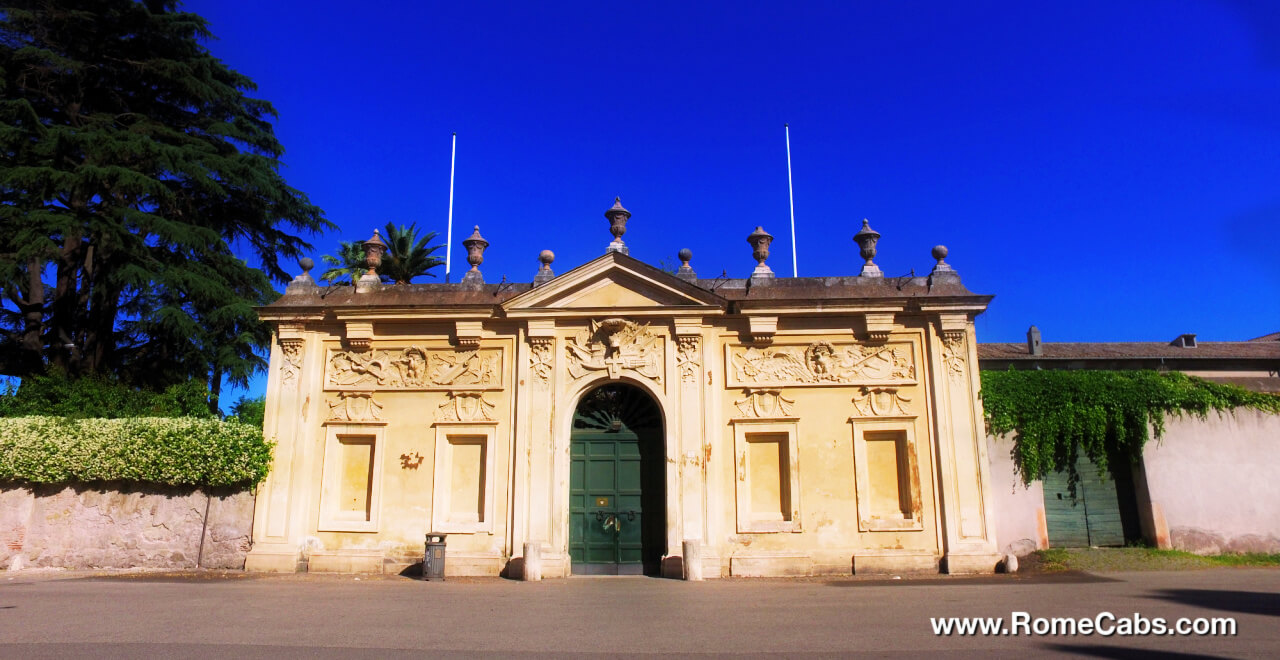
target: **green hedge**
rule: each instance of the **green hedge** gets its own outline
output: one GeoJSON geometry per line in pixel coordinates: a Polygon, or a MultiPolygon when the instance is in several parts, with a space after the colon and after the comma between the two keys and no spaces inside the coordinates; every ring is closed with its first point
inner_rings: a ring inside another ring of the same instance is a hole
{"type": "Polygon", "coordinates": [[[192,418],[75,419],[45,416],[0,419],[0,481],[52,484],[117,481],[171,485],[248,487],[259,484],[269,472],[273,443],[265,440],[260,428],[234,422],[192,418]]]}

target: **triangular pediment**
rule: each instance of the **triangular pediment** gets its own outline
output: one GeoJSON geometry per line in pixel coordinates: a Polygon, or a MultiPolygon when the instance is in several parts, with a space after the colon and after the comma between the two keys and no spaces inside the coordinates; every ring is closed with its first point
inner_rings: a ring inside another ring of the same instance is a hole
{"type": "Polygon", "coordinates": [[[638,315],[683,313],[723,314],[726,301],[714,294],[637,260],[615,252],[611,252],[506,301],[501,305],[508,316],[550,316],[624,312],[638,315]]]}

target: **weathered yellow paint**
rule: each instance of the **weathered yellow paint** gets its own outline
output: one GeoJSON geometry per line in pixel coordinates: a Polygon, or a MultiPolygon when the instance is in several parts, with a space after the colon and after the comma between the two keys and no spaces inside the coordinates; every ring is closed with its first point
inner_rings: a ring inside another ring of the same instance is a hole
{"type": "Polygon", "coordinates": [[[871,496],[870,509],[873,516],[884,518],[901,518],[910,513],[909,509],[904,510],[902,498],[903,490],[900,486],[901,472],[905,466],[905,450],[904,443],[898,434],[882,432],[867,435],[867,458],[870,475],[870,492],[871,496]]]}
{"type": "Polygon", "coordinates": [[[787,448],[786,435],[774,433],[748,434],[749,457],[747,462],[749,475],[750,500],[752,508],[751,517],[760,520],[791,520],[787,448]]]}
{"type": "Polygon", "coordinates": [[[249,569],[290,570],[314,554],[323,566],[369,566],[382,556],[384,570],[397,571],[422,559],[424,535],[446,524],[449,574],[499,574],[532,542],[541,546],[542,577],[568,575],[569,448],[574,409],[582,395],[604,382],[627,382],[649,394],[663,413],[667,558],[675,561],[686,539],[699,542],[704,576],[844,573],[855,570],[981,569],[995,558],[982,450],[973,446],[982,412],[975,399],[972,315],[986,303],[979,297],[856,300],[761,310],[767,321],[758,323],[711,292],[617,255],[603,257],[520,294],[485,288],[474,300],[493,299],[492,306],[385,303],[398,288],[355,295],[352,301],[302,313],[269,306],[262,315],[278,325],[280,337],[303,345],[291,382],[284,379],[286,354],[273,349],[266,432],[278,441],[273,470],[258,500],[249,569]],[[388,363],[359,367],[388,373],[413,367],[425,373],[416,387],[365,385],[374,419],[334,419],[337,399],[360,388],[330,384],[327,371],[360,361],[331,361],[329,355],[362,350],[388,356],[388,363]],[[431,353],[456,362],[475,350],[500,358],[489,382],[447,383],[459,370],[433,371],[431,353]],[[327,483],[324,443],[334,430],[376,436],[381,446],[345,444],[336,483],[327,483]],[[341,512],[368,508],[370,525],[362,531],[330,531],[322,523],[330,492],[337,492],[341,512]],[[758,368],[776,369],[782,382],[756,387],[740,383],[758,368]],[[848,375],[861,360],[874,367],[862,381],[848,375]],[[870,520],[871,514],[906,521],[885,526],[870,520]],[[895,359],[912,367],[894,377],[895,359]],[[362,561],[330,561],[357,552],[362,561]]]}
{"type": "Polygon", "coordinates": [[[370,488],[372,484],[373,454],[373,442],[363,437],[342,437],[340,441],[341,449],[341,482],[339,508],[344,511],[359,512],[367,517],[370,503],[370,488]]]}
{"type": "Polygon", "coordinates": [[[472,436],[450,436],[449,441],[451,446],[452,458],[450,492],[450,512],[452,518],[472,519],[483,522],[484,518],[484,507],[485,461],[483,439],[472,436]]]}

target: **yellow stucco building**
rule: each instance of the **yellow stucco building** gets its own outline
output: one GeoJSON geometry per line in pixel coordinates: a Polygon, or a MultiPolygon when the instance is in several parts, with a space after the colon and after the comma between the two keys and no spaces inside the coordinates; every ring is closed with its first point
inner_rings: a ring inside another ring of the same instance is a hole
{"type": "Polygon", "coordinates": [[[556,276],[549,251],[533,283],[484,284],[478,268],[486,244],[477,231],[465,242],[473,268],[458,284],[385,285],[368,275],[352,287],[317,287],[305,272],[261,315],[276,327],[267,398],[266,434],[277,442],[273,469],[257,495],[248,570],[279,571],[398,572],[422,560],[425,533],[447,533],[447,573],[535,578],[587,573],[644,573],[693,578],[914,571],[991,572],[998,562],[972,320],[992,298],[969,292],[935,247],[936,266],[928,277],[884,278],[872,261],[878,235],[865,224],[856,237],[866,263],[857,277],[776,278],[766,264],[770,237],[759,228],[748,237],[759,265],[749,279],[698,279],[688,261],[673,275],[629,257],[622,237],[629,214],[618,202],[607,212],[614,238],[603,256],[556,276]]]}

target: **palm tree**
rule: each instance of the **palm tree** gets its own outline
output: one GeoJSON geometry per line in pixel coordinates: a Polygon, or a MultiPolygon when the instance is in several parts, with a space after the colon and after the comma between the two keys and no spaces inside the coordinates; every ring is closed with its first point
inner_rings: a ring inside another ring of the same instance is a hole
{"type": "Polygon", "coordinates": [[[431,231],[426,232],[419,237],[415,222],[407,226],[402,225],[398,227],[389,222],[385,227],[388,249],[378,273],[386,280],[399,284],[409,284],[414,277],[426,275],[432,277],[437,276],[429,270],[444,264],[444,260],[431,254],[437,250],[444,248],[444,244],[426,245],[438,236],[437,232],[431,231]]]}
{"type": "Polygon", "coordinates": [[[341,241],[337,255],[322,255],[321,260],[330,266],[321,276],[321,280],[333,284],[352,284],[368,269],[365,265],[365,253],[362,243],[341,241]]]}

